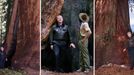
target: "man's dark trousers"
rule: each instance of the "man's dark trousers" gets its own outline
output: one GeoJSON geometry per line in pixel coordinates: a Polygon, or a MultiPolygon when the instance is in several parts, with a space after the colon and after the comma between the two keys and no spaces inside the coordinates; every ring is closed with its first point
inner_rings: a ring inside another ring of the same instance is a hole
{"type": "Polygon", "coordinates": [[[70,56],[71,52],[68,51],[70,51],[68,47],[69,47],[68,44],[64,41],[55,41],[54,45],[53,44],[54,47],[53,48],[54,54],[55,52],[56,66],[56,70],[60,72],[65,72],[69,71],[70,68],[71,70],[71,60],[70,56]]]}
{"type": "Polygon", "coordinates": [[[128,55],[130,59],[130,65],[133,69],[134,65],[134,47],[128,47],[128,55]]]}

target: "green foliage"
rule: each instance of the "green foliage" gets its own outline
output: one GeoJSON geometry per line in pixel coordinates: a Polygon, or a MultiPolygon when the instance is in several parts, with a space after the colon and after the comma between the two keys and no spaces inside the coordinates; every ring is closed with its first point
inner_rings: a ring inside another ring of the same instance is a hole
{"type": "Polygon", "coordinates": [[[7,22],[9,22],[8,18],[9,20],[9,16],[11,16],[11,4],[14,2],[11,0],[0,0],[0,44],[2,44],[2,40],[3,42],[6,35],[7,27],[7,22]]]}
{"type": "Polygon", "coordinates": [[[0,69],[0,75],[26,75],[26,73],[22,71],[16,71],[8,69],[0,69]]]}

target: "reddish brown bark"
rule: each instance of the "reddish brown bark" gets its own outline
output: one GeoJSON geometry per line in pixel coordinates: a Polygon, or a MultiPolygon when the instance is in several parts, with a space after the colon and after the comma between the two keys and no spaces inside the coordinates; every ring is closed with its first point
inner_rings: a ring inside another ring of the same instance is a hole
{"type": "Polygon", "coordinates": [[[63,6],[64,0],[43,0],[42,3],[42,13],[41,11],[42,15],[41,17],[42,23],[42,39],[45,40],[46,40],[50,31],[52,25],[55,20],[55,17],[59,14],[60,14],[62,6],[63,6]]]}
{"type": "Polygon", "coordinates": [[[96,60],[96,65],[97,67],[104,64],[111,63],[120,64],[124,64],[128,63],[128,59],[127,54],[126,52],[123,52],[123,48],[125,48],[125,44],[127,39],[126,34],[130,29],[129,23],[128,4],[128,0],[121,0],[123,1],[117,0],[96,0],[95,3],[96,4],[95,7],[96,10],[95,15],[95,30],[95,38],[96,42],[95,46],[96,60]]]}
{"type": "Polygon", "coordinates": [[[37,1],[30,0],[26,1],[28,0],[22,0],[24,1],[19,1],[19,17],[20,21],[17,35],[17,48],[16,55],[14,56],[16,61],[20,64],[30,66],[30,67],[39,68],[39,55],[40,47],[39,49],[40,45],[40,24],[39,26],[40,22],[40,1],[36,0],[37,1]]]}
{"type": "Polygon", "coordinates": [[[7,51],[10,50],[11,46],[11,43],[15,41],[13,41],[14,36],[13,38],[13,32],[16,20],[15,22],[15,20],[19,19],[19,25],[17,31],[17,37],[16,52],[14,56],[13,57],[13,62],[14,66],[15,66],[20,69],[23,69],[29,73],[28,75],[38,75],[39,73],[40,57],[39,59],[40,49],[40,1],[38,0],[15,0],[14,3],[13,11],[12,16],[8,30],[7,39],[6,37],[7,41],[6,41],[8,45],[7,47],[7,51]],[[18,8],[18,13],[17,11],[18,8]],[[34,70],[29,70],[32,69],[34,70]]]}
{"type": "Polygon", "coordinates": [[[9,25],[9,27],[7,33],[6,39],[7,47],[7,51],[10,49],[13,37],[13,29],[15,22],[17,13],[18,1],[19,0],[15,0],[14,2],[12,15],[11,18],[9,25]]]}

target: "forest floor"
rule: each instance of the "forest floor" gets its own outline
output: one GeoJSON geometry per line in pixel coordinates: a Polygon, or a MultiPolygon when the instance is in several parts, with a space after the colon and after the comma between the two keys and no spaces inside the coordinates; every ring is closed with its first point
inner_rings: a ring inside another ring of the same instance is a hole
{"type": "Polygon", "coordinates": [[[104,65],[96,70],[95,72],[96,74],[94,75],[134,75],[134,70],[130,70],[128,66],[123,65],[119,65],[113,64],[115,65],[109,64],[108,66],[104,65]]]}
{"type": "Polygon", "coordinates": [[[81,72],[77,72],[65,73],[60,73],[49,71],[43,69],[42,71],[41,69],[41,75],[93,75],[93,72],[91,71],[87,73],[81,72]]]}
{"type": "Polygon", "coordinates": [[[5,68],[7,69],[0,69],[0,75],[39,75],[39,71],[37,70],[36,70],[29,68],[25,68],[25,70],[23,70],[11,69],[5,68]]]}
{"type": "Polygon", "coordinates": [[[23,71],[19,70],[15,71],[17,70],[7,69],[8,68],[4,69],[0,69],[0,75],[25,75],[27,74],[23,71]]]}
{"type": "Polygon", "coordinates": [[[31,68],[25,68],[26,74],[27,75],[39,75],[40,72],[38,71],[40,70],[36,70],[31,68]]]}

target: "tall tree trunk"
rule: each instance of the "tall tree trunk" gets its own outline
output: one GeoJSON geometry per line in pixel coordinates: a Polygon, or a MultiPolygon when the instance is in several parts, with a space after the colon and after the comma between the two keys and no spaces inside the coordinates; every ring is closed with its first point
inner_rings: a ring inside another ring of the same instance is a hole
{"type": "MultiPolygon", "coordinates": [[[[61,14],[62,14],[64,19],[64,23],[68,25],[69,29],[69,31],[73,40],[72,42],[75,44],[76,48],[72,50],[72,58],[69,59],[72,59],[72,68],[74,71],[78,69],[79,69],[79,50],[78,41],[80,40],[79,35],[80,37],[79,31],[81,22],[79,18],[79,14],[82,13],[87,13],[88,15],[89,17],[90,15],[89,26],[91,29],[92,32],[93,30],[93,23],[92,25],[93,21],[92,22],[93,16],[92,18],[93,14],[93,11],[92,13],[93,5],[92,7],[93,3],[93,0],[65,0],[64,3],[63,10],[62,8],[61,14]]],[[[92,59],[93,51],[93,35],[91,35],[89,39],[89,46],[88,50],[89,50],[90,59],[92,59]]],[[[93,60],[92,62],[91,60],[90,64],[92,65],[93,60]]]]}
{"type": "Polygon", "coordinates": [[[42,0],[42,7],[41,14],[42,12],[41,20],[42,24],[41,22],[42,26],[42,40],[46,40],[51,29],[51,27],[54,21],[55,21],[55,17],[59,14],[60,14],[62,6],[63,6],[64,2],[64,0],[42,0]]]}
{"type": "Polygon", "coordinates": [[[13,48],[16,49],[15,55],[13,57],[13,63],[15,67],[26,70],[28,73],[29,71],[29,75],[35,75],[39,74],[39,68],[40,62],[39,58],[40,50],[40,1],[38,0],[32,1],[34,0],[22,0],[24,1],[19,0],[15,0],[14,3],[13,11],[12,16],[10,22],[9,28],[6,39],[7,47],[7,51],[10,51],[12,47],[13,48]],[[26,68],[29,68],[35,70],[37,71],[32,72],[26,68]],[[16,42],[15,44],[13,43],[16,42]]]}
{"type": "Polygon", "coordinates": [[[130,30],[129,21],[129,15],[128,0],[121,0],[123,1],[117,0],[96,0],[95,3],[96,4],[95,7],[95,36],[96,34],[95,38],[96,42],[95,43],[96,62],[96,67],[98,67],[104,64],[112,63],[117,64],[127,64],[128,62],[127,52],[123,52],[123,48],[125,48],[125,44],[127,39],[126,33],[130,30]]]}
{"type": "Polygon", "coordinates": [[[9,24],[8,28],[6,29],[8,29],[7,32],[6,40],[7,46],[7,52],[10,50],[13,37],[13,31],[15,23],[17,13],[18,5],[18,0],[15,0],[14,3],[13,7],[12,14],[9,24]]]}
{"type": "Polygon", "coordinates": [[[16,59],[14,59],[19,61],[17,62],[21,62],[21,64],[31,66],[29,67],[33,67],[39,69],[39,55],[40,47],[39,49],[40,45],[39,47],[40,43],[40,25],[39,27],[40,21],[40,1],[36,0],[38,1],[34,1],[30,0],[28,1],[26,0],[22,0],[24,1],[19,1],[19,17],[20,21],[17,35],[17,50],[19,51],[16,51],[16,59]],[[22,59],[19,60],[18,59],[19,57],[22,59]]]}

